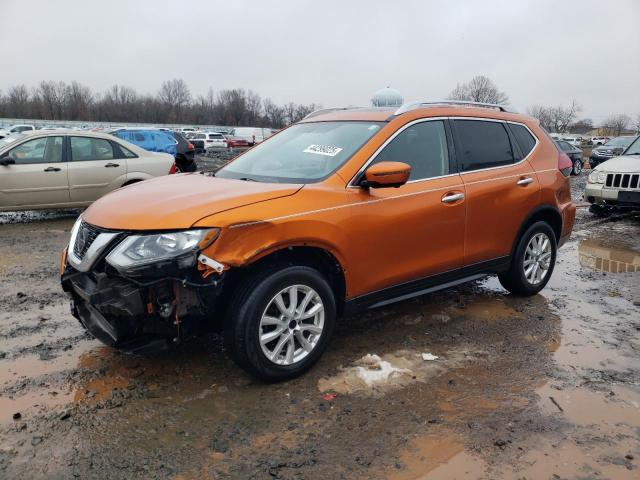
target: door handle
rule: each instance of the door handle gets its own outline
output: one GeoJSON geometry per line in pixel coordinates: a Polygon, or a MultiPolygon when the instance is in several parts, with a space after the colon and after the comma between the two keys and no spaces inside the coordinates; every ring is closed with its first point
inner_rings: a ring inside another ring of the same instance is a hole
{"type": "Polygon", "coordinates": [[[61,171],[61,169],[57,167],[49,167],[45,169],[44,168],[44,172],[56,172],[61,171]]]}
{"type": "Polygon", "coordinates": [[[517,185],[521,186],[525,186],[534,182],[533,178],[529,177],[522,177],[517,181],[517,185]]]}
{"type": "Polygon", "coordinates": [[[119,164],[115,163],[107,163],[105,166],[105,168],[108,168],[119,167],[119,164]]]}
{"type": "Polygon", "coordinates": [[[448,194],[442,197],[442,203],[447,203],[447,204],[456,202],[457,201],[464,199],[465,197],[463,193],[455,193],[453,194],[448,194]]]}

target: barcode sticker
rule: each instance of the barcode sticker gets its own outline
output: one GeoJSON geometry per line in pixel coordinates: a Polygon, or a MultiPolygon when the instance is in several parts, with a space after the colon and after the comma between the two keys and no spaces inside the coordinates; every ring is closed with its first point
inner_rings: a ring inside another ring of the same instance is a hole
{"type": "Polygon", "coordinates": [[[310,145],[302,152],[309,153],[327,156],[333,157],[340,153],[343,149],[339,147],[324,145],[310,145]]]}

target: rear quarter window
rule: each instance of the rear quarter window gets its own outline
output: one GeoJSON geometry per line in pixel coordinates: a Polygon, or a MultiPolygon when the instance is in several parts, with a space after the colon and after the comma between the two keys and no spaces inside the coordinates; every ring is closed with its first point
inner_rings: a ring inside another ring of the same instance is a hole
{"type": "Polygon", "coordinates": [[[522,125],[510,123],[509,126],[519,146],[524,159],[533,149],[535,147],[536,141],[535,137],[531,134],[527,128],[522,125]]]}

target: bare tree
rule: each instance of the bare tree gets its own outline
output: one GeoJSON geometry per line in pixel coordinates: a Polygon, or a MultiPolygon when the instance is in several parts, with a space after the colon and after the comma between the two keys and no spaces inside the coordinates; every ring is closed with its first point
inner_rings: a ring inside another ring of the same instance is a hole
{"type": "Polygon", "coordinates": [[[564,132],[568,129],[569,125],[573,123],[581,109],[578,103],[573,99],[568,107],[561,106],[551,107],[547,107],[536,105],[532,106],[527,109],[527,113],[531,116],[538,119],[542,127],[551,132],[564,132]]]}
{"type": "Polygon", "coordinates": [[[505,92],[500,91],[494,83],[487,76],[479,75],[472,78],[468,83],[458,84],[456,87],[449,95],[449,100],[458,100],[497,104],[507,104],[509,99],[505,92]]]}
{"type": "Polygon", "coordinates": [[[636,118],[633,125],[635,129],[637,134],[640,134],[640,113],[636,115],[636,118]]]}
{"type": "Polygon", "coordinates": [[[631,121],[631,119],[628,115],[624,114],[617,114],[609,116],[603,123],[601,127],[605,130],[605,134],[608,135],[618,136],[627,128],[631,121]]]}
{"type": "Polygon", "coordinates": [[[30,112],[30,104],[29,106],[30,96],[29,91],[25,85],[18,85],[9,88],[6,97],[4,97],[6,104],[6,114],[11,117],[27,117],[30,112]]]}
{"type": "Polygon", "coordinates": [[[256,93],[249,89],[246,96],[246,117],[245,121],[247,125],[257,125],[260,121],[262,110],[262,101],[260,95],[256,93]]]}
{"type": "Polygon", "coordinates": [[[84,120],[89,118],[89,113],[93,100],[93,96],[89,88],[75,81],[74,81],[67,87],[66,106],[65,110],[67,113],[66,117],[72,120],[84,120]]]}
{"type": "Polygon", "coordinates": [[[41,103],[41,110],[46,118],[53,120],[62,119],[63,117],[64,106],[66,102],[67,88],[65,82],[41,81],[36,91],[37,97],[41,103]]]}
{"type": "Polygon", "coordinates": [[[275,128],[282,128],[285,124],[285,117],[283,108],[275,104],[274,102],[267,98],[268,99],[264,99],[263,104],[264,114],[267,124],[275,128]]]}
{"type": "Polygon", "coordinates": [[[315,104],[303,105],[290,102],[283,106],[277,105],[269,99],[262,99],[259,94],[250,90],[233,89],[216,92],[210,87],[205,95],[199,95],[193,99],[185,82],[178,78],[163,83],[157,95],[141,95],[130,87],[116,84],[101,93],[93,93],[90,88],[75,81],[68,85],[63,82],[43,81],[30,90],[27,86],[17,85],[8,89],[4,95],[0,95],[0,115],[16,118],[63,120],[110,121],[114,122],[187,123],[191,122],[195,125],[260,126],[279,128],[298,121],[312,111],[318,108],[315,104]]]}
{"type": "Polygon", "coordinates": [[[246,92],[242,89],[233,89],[229,90],[223,90],[218,93],[218,107],[220,111],[220,123],[221,123],[233,126],[241,125],[246,115],[246,105],[247,101],[246,92]]]}
{"type": "Polygon", "coordinates": [[[593,121],[587,117],[586,119],[582,119],[573,123],[569,127],[569,131],[573,133],[583,134],[588,132],[594,129],[593,121]]]}
{"type": "Polygon", "coordinates": [[[167,109],[168,119],[174,121],[178,122],[182,121],[183,111],[187,105],[191,102],[191,95],[188,87],[183,79],[174,79],[163,82],[158,95],[160,101],[164,104],[167,109]]]}

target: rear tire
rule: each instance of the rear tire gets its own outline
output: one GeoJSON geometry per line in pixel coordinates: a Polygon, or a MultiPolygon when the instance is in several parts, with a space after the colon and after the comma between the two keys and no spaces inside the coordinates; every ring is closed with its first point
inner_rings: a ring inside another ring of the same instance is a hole
{"type": "Polygon", "coordinates": [[[511,293],[515,295],[528,296],[535,295],[545,287],[551,276],[555,265],[557,250],[557,243],[553,229],[546,222],[540,221],[530,226],[521,237],[515,250],[509,270],[498,275],[501,285],[511,293]]]}
{"type": "Polygon", "coordinates": [[[225,321],[224,340],[231,356],[238,365],[254,376],[269,381],[282,381],[296,377],[304,373],[317,361],[328,345],[336,321],[336,304],[333,292],[326,279],[315,269],[302,266],[289,266],[275,271],[265,270],[251,277],[237,289],[231,301],[225,321]],[[305,316],[314,313],[310,318],[305,316]]]}

